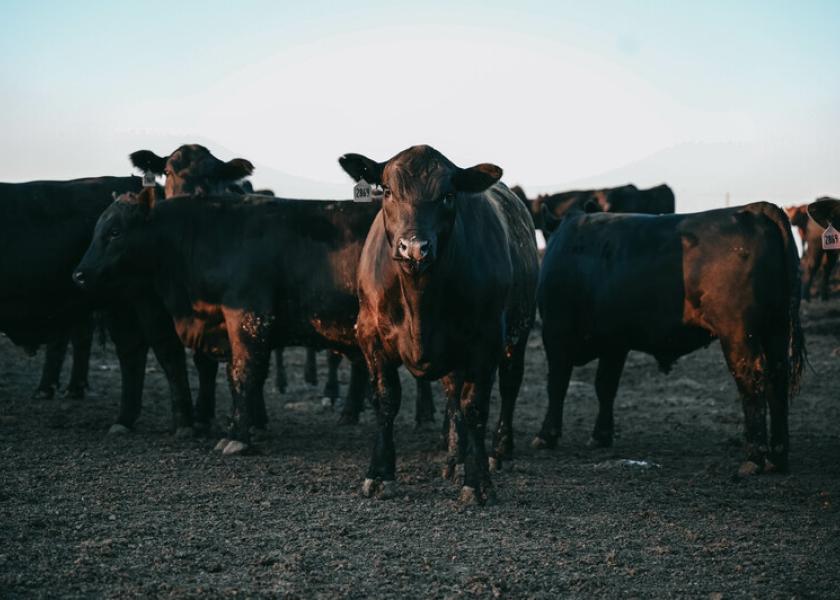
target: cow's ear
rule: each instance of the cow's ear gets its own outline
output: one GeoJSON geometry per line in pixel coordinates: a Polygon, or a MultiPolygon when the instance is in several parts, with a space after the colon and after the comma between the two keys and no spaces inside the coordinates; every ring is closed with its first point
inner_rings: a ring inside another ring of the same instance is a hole
{"type": "Polygon", "coordinates": [[[350,153],[342,156],[338,159],[341,167],[355,182],[363,179],[370,184],[381,185],[384,167],[384,163],[379,163],[359,154],[350,153]]]}
{"type": "Polygon", "coordinates": [[[458,169],[453,179],[453,184],[458,192],[475,193],[482,192],[500,180],[504,171],[498,166],[488,163],[483,163],[466,169],[458,169]]]}
{"type": "Polygon", "coordinates": [[[583,210],[586,214],[587,213],[605,212],[603,207],[596,197],[591,197],[584,203],[583,210]]]}
{"type": "Polygon", "coordinates": [[[254,167],[250,161],[240,158],[236,158],[224,163],[220,163],[215,169],[213,173],[214,177],[221,180],[234,181],[247,177],[253,173],[254,167]]]}
{"type": "Polygon", "coordinates": [[[840,219],[837,217],[840,216],[840,200],[832,199],[821,199],[809,205],[807,209],[810,216],[821,226],[826,229],[830,223],[837,222],[840,228],[840,219]]]}
{"type": "Polygon", "coordinates": [[[150,212],[154,208],[156,201],[156,187],[144,187],[136,196],[136,202],[141,206],[150,212]]]}
{"type": "Polygon", "coordinates": [[[164,174],[166,166],[167,158],[158,156],[154,153],[148,150],[140,150],[130,154],[129,158],[133,166],[145,172],[148,171],[158,175],[164,174]]]}

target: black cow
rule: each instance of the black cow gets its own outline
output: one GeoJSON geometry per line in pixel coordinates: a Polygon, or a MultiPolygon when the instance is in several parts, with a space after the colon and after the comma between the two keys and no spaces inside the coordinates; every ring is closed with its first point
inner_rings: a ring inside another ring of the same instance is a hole
{"type": "MultiPolygon", "coordinates": [[[[133,303],[121,298],[92,297],[79,291],[71,282],[72,270],[91,241],[94,226],[100,213],[113,202],[112,193],[140,190],[141,180],[137,177],[99,177],[65,181],[39,181],[16,184],[0,184],[0,278],[5,283],[0,289],[0,328],[15,344],[30,347],[46,342],[61,343],[75,330],[84,329],[93,309],[98,306],[106,307],[105,318],[119,358],[122,379],[121,410],[116,427],[120,428],[136,419],[133,409],[139,405],[142,392],[147,350],[152,346],[171,384],[177,428],[191,425],[191,407],[186,377],[178,380],[178,351],[183,352],[171,326],[165,315],[155,314],[153,309],[133,310],[133,303]]],[[[88,366],[81,363],[74,364],[78,385],[88,366]]],[[[44,369],[50,370],[57,359],[54,355],[44,369]]],[[[79,359],[88,360],[85,352],[79,359]]]]}
{"type": "Polygon", "coordinates": [[[500,373],[500,390],[503,405],[494,446],[497,458],[512,451],[512,412],[523,374],[524,352],[535,315],[535,296],[538,265],[533,225],[522,203],[500,180],[502,169],[488,163],[461,170],[432,147],[415,145],[382,164],[355,153],[342,156],[338,162],[353,179],[383,186],[382,210],[370,229],[358,269],[360,309],[356,333],[373,380],[379,422],[370,465],[363,486],[364,495],[373,495],[380,480],[384,497],[396,494],[393,424],[400,405],[399,365],[404,364],[413,375],[433,380],[442,377],[448,400],[451,448],[444,474],[453,475],[457,463],[464,461],[463,502],[483,502],[493,498],[484,439],[490,395],[497,369],[500,373]]]}
{"type": "MultiPolygon", "coordinates": [[[[353,368],[361,371],[350,381],[364,387],[366,375],[354,332],[359,303],[356,294],[356,271],[362,246],[379,206],[374,203],[299,201],[253,196],[186,196],[155,202],[153,192],[145,190],[139,194],[125,194],[103,213],[96,227],[94,239],[77,269],[77,280],[92,288],[151,286],[164,301],[184,345],[227,362],[234,407],[230,439],[220,446],[226,454],[243,452],[250,443],[250,431],[268,367],[271,348],[298,345],[333,349],[355,358],[353,368]]],[[[350,392],[352,397],[362,398],[364,389],[350,392]]]]}
{"type": "MultiPolygon", "coordinates": [[[[799,231],[803,246],[803,252],[801,261],[802,279],[802,296],[804,300],[809,301],[811,297],[811,288],[818,273],[822,270],[822,277],[819,287],[821,300],[828,300],[830,296],[830,280],[838,258],[838,253],[824,250],[822,246],[822,235],[823,229],[816,222],[809,218],[807,205],[787,207],[785,210],[791,222],[799,231]]],[[[831,200],[831,198],[823,197],[816,201],[831,200]]]]}
{"type": "MultiPolygon", "coordinates": [[[[206,147],[195,143],[181,146],[167,157],[161,157],[149,150],[139,150],[130,155],[131,164],[142,170],[165,176],[165,198],[192,194],[197,195],[219,194],[225,192],[274,196],[274,192],[268,189],[255,191],[251,182],[245,179],[253,173],[253,165],[247,159],[237,158],[224,162],[213,155],[206,147]]],[[[200,422],[211,420],[215,412],[215,385],[218,363],[197,352],[193,357],[199,376],[199,396],[196,404],[200,422]]],[[[341,359],[333,355],[328,361],[328,377],[323,393],[332,405],[339,396],[338,369],[341,359]]],[[[358,412],[362,405],[363,397],[357,398],[350,395],[341,417],[340,423],[354,423],[358,421],[358,412]]],[[[275,350],[277,373],[275,385],[279,392],[285,392],[287,381],[282,347],[275,350]]],[[[314,349],[307,349],[307,358],[304,371],[304,380],[313,385],[317,385],[317,374],[314,349]]],[[[264,428],[268,420],[263,401],[259,400],[254,408],[258,415],[254,424],[260,428],[264,428]]],[[[350,382],[350,392],[355,393],[364,388],[364,382],[350,382]]],[[[424,410],[418,411],[418,418],[425,416],[429,408],[423,403],[424,410]]],[[[431,403],[430,390],[421,397],[431,403]]],[[[351,372],[351,379],[353,373],[362,372],[357,369],[351,372]]]]}
{"type": "MultiPolygon", "coordinates": [[[[548,195],[541,195],[533,200],[525,200],[529,206],[536,228],[542,230],[546,235],[550,233],[554,225],[569,211],[630,213],[653,214],[670,214],[675,212],[675,197],[670,187],[664,184],[641,191],[634,185],[628,184],[620,187],[598,189],[569,191],[548,195]]],[[[521,193],[520,197],[525,198],[519,187],[521,193]]]]}
{"type": "Polygon", "coordinates": [[[747,459],[739,471],[742,475],[768,470],[788,468],[788,403],[802,373],[803,337],[799,319],[799,289],[797,253],[788,221],[781,209],[766,202],[744,206],[691,214],[659,216],[598,214],[568,214],[551,236],[541,272],[538,299],[543,325],[543,339],[549,367],[549,406],[542,428],[534,442],[535,447],[553,447],[561,434],[563,405],[573,367],[599,359],[595,385],[600,407],[592,438],[594,445],[610,446],[613,439],[613,403],[627,354],[632,349],[653,355],[665,373],[678,358],[718,339],[743,400],[747,459]],[[766,410],[769,405],[772,421],[769,447],[766,428],[766,410]]]}

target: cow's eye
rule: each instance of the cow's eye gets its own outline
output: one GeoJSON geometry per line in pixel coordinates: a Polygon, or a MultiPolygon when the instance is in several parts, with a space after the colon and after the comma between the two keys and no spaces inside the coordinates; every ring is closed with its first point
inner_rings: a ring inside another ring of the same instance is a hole
{"type": "Polygon", "coordinates": [[[445,208],[450,209],[454,206],[455,198],[455,192],[449,192],[444,195],[442,199],[442,203],[445,208]]]}
{"type": "Polygon", "coordinates": [[[121,235],[121,231],[116,227],[113,227],[109,230],[108,235],[109,239],[113,239],[117,238],[121,235]]]}

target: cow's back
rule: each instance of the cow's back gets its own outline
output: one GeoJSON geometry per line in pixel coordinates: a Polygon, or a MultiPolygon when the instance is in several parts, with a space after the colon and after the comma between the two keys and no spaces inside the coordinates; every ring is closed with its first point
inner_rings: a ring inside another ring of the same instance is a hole
{"type": "Polygon", "coordinates": [[[658,355],[679,355],[690,351],[710,335],[715,337],[735,310],[752,318],[786,315],[789,296],[779,292],[790,277],[785,254],[787,242],[770,205],[758,204],[692,214],[655,216],[610,214],[578,215],[566,218],[550,239],[540,278],[539,301],[545,327],[554,329],[553,334],[579,343],[582,363],[595,357],[603,346],[620,345],[658,355]]]}

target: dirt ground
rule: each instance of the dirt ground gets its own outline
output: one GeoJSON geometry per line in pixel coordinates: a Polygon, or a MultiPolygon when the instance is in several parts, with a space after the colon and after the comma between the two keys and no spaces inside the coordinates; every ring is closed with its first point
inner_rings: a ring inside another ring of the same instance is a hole
{"type": "MultiPolygon", "coordinates": [[[[372,413],[366,410],[358,427],[337,427],[337,414],[321,408],[319,390],[302,383],[303,350],[286,351],[291,387],[285,396],[266,386],[272,433],[254,456],[222,458],[210,439],[176,440],[171,435],[167,385],[150,355],[143,413],[135,433],[122,437],[105,436],[118,408],[119,376],[112,347],[96,348],[90,376],[94,395],[84,401],[30,401],[42,365],[0,337],[0,597],[123,597],[260,596],[283,597],[654,597],[840,597],[840,377],[840,300],[802,306],[811,366],[791,410],[791,473],[732,481],[740,460],[741,407],[717,344],[681,360],[668,377],[658,372],[652,357],[631,354],[616,403],[617,437],[612,450],[587,450],[585,445],[595,419],[594,364],[575,370],[567,404],[564,437],[556,451],[534,451],[529,445],[546,409],[546,368],[538,329],[532,335],[524,384],[516,415],[516,460],[494,477],[500,503],[491,507],[462,509],[456,503],[458,489],[440,477],[442,458],[437,431],[413,430],[414,386],[404,379],[404,402],[397,429],[400,498],[390,501],[362,499],[360,489],[372,440],[372,413]],[[615,459],[652,461],[650,468],[618,464],[615,459]]],[[[220,386],[220,415],[229,411],[229,394],[220,386]]],[[[319,355],[323,383],[325,356],[319,355]]]]}

